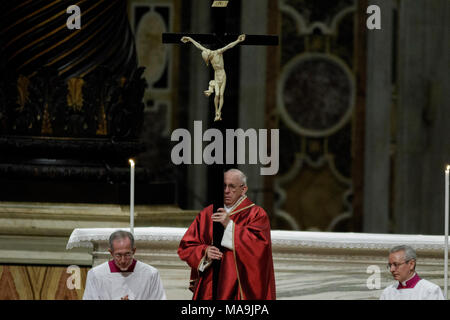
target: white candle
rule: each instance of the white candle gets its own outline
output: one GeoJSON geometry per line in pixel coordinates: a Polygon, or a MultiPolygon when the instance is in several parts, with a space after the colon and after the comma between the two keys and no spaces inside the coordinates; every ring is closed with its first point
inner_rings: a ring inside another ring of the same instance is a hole
{"type": "Polygon", "coordinates": [[[129,159],[130,167],[130,231],[134,236],[134,190],[135,180],[135,163],[133,159],[129,159]]]}
{"type": "Polygon", "coordinates": [[[448,294],[447,296],[448,288],[448,245],[449,223],[449,177],[450,165],[447,165],[445,172],[445,242],[444,265],[444,296],[447,300],[448,298],[448,294]]]}

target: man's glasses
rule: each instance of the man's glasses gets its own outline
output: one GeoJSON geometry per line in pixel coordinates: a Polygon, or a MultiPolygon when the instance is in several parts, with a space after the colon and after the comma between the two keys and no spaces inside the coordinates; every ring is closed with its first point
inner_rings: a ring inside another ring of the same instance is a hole
{"type": "Polygon", "coordinates": [[[390,270],[393,265],[394,269],[396,269],[400,266],[409,262],[411,260],[407,260],[407,261],[400,263],[395,263],[389,264],[388,262],[387,267],[387,269],[390,270]]]}
{"type": "Polygon", "coordinates": [[[114,258],[118,259],[116,260],[121,260],[123,258],[127,259],[127,260],[131,258],[133,255],[132,251],[124,254],[113,254],[114,258]]]}

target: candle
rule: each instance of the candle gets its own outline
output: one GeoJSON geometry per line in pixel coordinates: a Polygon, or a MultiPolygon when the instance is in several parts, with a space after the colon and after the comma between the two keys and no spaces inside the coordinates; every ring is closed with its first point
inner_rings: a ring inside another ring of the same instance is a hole
{"type": "Polygon", "coordinates": [[[449,225],[448,227],[449,221],[449,177],[450,165],[447,165],[445,172],[445,241],[444,264],[444,296],[447,300],[448,298],[448,294],[447,296],[448,288],[448,243],[449,225]]]}
{"type": "Polygon", "coordinates": [[[134,236],[134,187],[135,181],[134,183],[135,173],[135,163],[133,159],[129,159],[130,167],[130,231],[134,236]]]}
{"type": "Polygon", "coordinates": [[[449,228],[448,230],[449,216],[449,177],[450,165],[447,165],[445,172],[445,241],[444,264],[444,296],[447,300],[448,298],[447,294],[448,290],[448,238],[449,228]]]}

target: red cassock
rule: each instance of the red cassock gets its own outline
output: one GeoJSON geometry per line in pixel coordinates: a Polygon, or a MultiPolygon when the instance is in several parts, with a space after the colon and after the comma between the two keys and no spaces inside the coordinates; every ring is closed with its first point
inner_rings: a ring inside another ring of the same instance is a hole
{"type": "MultiPolygon", "coordinates": [[[[272,254],[269,217],[263,209],[253,203],[246,197],[230,214],[230,218],[234,221],[233,238],[233,244],[234,250],[224,249],[217,289],[217,299],[226,300],[267,300],[276,299],[275,281],[272,254]]],[[[213,222],[211,217],[213,212],[213,206],[211,205],[201,211],[186,232],[180,243],[178,254],[191,268],[191,287],[194,292],[193,300],[212,300],[212,279],[213,271],[211,266],[202,272],[197,269],[205,257],[206,248],[213,243],[213,222]]]]}

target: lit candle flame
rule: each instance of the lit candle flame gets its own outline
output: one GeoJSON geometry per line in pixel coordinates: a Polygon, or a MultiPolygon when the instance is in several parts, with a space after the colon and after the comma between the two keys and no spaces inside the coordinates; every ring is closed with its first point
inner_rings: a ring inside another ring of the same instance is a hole
{"type": "Polygon", "coordinates": [[[450,170],[450,165],[447,165],[446,170],[447,174],[450,170]]]}
{"type": "Polygon", "coordinates": [[[135,165],[135,163],[133,159],[129,159],[129,162],[132,167],[136,166],[135,165]]]}

